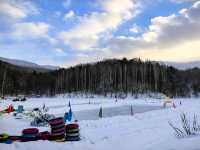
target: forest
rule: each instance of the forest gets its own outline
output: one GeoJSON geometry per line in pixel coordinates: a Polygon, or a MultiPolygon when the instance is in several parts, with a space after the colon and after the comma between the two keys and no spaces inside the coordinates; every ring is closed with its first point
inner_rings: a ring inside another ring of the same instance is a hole
{"type": "Polygon", "coordinates": [[[124,97],[128,94],[137,95],[152,92],[157,92],[162,93],[170,97],[182,97],[197,96],[200,92],[200,69],[196,68],[185,70],[179,70],[173,67],[164,65],[153,61],[143,61],[138,58],[128,60],[124,58],[122,59],[110,59],[101,61],[94,63],[82,64],[68,68],[63,68],[53,71],[46,71],[15,66],[4,62],[0,61],[0,90],[1,96],[10,95],[16,96],[19,95],[38,95],[53,96],[57,94],[70,93],[94,94],[107,96],[124,97]]]}

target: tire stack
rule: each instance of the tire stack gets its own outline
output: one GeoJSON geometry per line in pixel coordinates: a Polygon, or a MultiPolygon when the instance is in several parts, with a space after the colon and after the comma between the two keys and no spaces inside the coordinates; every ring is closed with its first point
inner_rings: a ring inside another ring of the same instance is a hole
{"type": "Polygon", "coordinates": [[[24,129],[22,132],[22,136],[21,141],[23,142],[34,141],[38,140],[39,130],[36,128],[26,128],[28,129],[24,129]]]}
{"type": "Polygon", "coordinates": [[[65,139],[65,126],[64,119],[61,117],[57,118],[55,118],[50,120],[49,123],[51,127],[51,131],[50,140],[55,141],[64,141],[65,139]]]}
{"type": "Polygon", "coordinates": [[[65,126],[66,134],[66,138],[65,136],[66,141],[79,141],[80,139],[80,135],[79,130],[80,132],[79,127],[79,125],[74,123],[75,124],[69,124],[65,126]]]}

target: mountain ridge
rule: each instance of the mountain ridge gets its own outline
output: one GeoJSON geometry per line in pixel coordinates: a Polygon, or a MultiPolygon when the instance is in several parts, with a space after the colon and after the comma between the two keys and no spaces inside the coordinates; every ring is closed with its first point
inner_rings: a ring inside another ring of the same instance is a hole
{"type": "Polygon", "coordinates": [[[0,60],[4,62],[11,63],[9,64],[15,65],[21,67],[23,67],[35,69],[43,69],[52,71],[55,70],[59,69],[61,67],[49,65],[40,65],[36,63],[31,62],[17,59],[12,59],[8,58],[0,57],[0,60]]]}

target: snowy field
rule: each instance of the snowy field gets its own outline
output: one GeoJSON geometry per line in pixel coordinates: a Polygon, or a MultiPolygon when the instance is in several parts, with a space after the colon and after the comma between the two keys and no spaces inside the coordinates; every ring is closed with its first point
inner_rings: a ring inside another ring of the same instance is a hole
{"type": "MultiPolygon", "coordinates": [[[[35,98],[29,99],[25,102],[12,102],[11,100],[1,101],[0,104],[0,110],[6,108],[9,104],[13,104],[16,109],[18,105],[22,104],[27,112],[36,107],[41,107],[44,103],[49,109],[49,113],[59,116],[63,116],[66,111],[68,111],[68,104],[70,100],[75,119],[77,119],[79,123],[81,131],[81,141],[77,142],[62,142],[62,143],[46,141],[39,141],[23,143],[17,142],[10,145],[4,144],[0,144],[0,150],[41,150],[45,149],[52,150],[103,150],[134,150],[132,149],[141,150],[200,150],[200,135],[193,136],[179,139],[174,136],[174,132],[168,123],[169,121],[179,127],[180,125],[180,113],[185,112],[188,116],[192,118],[195,112],[200,118],[200,99],[175,99],[176,109],[172,107],[162,108],[163,100],[146,98],[134,99],[130,97],[126,99],[116,101],[115,99],[109,98],[68,98],[59,97],[55,98],[35,98]],[[98,113],[101,106],[103,110],[103,119],[98,119],[98,113]],[[131,106],[132,106],[134,115],[131,117],[131,106]],[[180,105],[180,100],[183,104],[180,105]]],[[[5,114],[0,117],[0,133],[8,133],[14,135],[20,135],[22,130],[22,129],[30,127],[30,120],[24,119],[17,120],[12,114],[5,114]]],[[[40,127],[40,131],[50,130],[50,127],[40,127]]]]}

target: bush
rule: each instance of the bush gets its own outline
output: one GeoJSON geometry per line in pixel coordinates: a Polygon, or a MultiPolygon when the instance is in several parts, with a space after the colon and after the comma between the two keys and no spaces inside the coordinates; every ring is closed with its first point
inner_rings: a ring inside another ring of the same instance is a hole
{"type": "Polygon", "coordinates": [[[182,113],[180,116],[181,120],[181,127],[179,128],[175,126],[170,122],[169,123],[169,124],[175,132],[175,135],[180,138],[184,137],[198,134],[200,131],[200,125],[198,121],[197,116],[194,114],[193,120],[190,120],[189,117],[186,116],[186,113],[182,113]]]}

